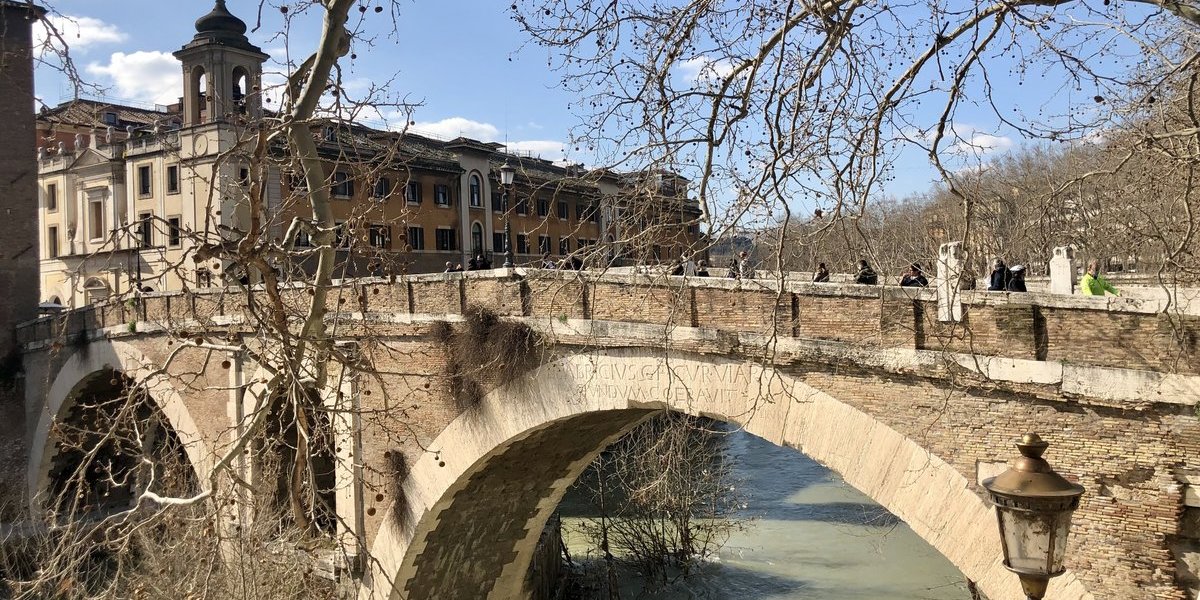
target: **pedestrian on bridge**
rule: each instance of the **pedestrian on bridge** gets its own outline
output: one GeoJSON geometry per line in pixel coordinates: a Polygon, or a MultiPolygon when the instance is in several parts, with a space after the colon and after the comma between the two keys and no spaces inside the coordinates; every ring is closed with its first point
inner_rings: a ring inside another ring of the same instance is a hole
{"type": "Polygon", "coordinates": [[[878,276],[875,271],[871,268],[868,262],[865,259],[858,261],[858,271],[855,277],[855,283],[863,285],[876,285],[878,282],[878,276]]]}
{"type": "Polygon", "coordinates": [[[754,279],[756,275],[754,267],[748,254],[745,250],[739,253],[738,270],[738,277],[741,279],[754,279]]]}
{"type": "Polygon", "coordinates": [[[820,262],[816,270],[812,281],[815,283],[829,282],[830,278],[830,274],[824,262],[820,262]]]}
{"type": "Polygon", "coordinates": [[[990,275],[989,285],[987,291],[1004,291],[1008,289],[1007,287],[1009,278],[1009,271],[1002,259],[996,258],[993,262],[993,269],[990,275]]]}
{"type": "Polygon", "coordinates": [[[1027,292],[1025,281],[1025,266],[1018,264],[1009,269],[1009,273],[1006,290],[1010,292],[1027,292]]]}
{"type": "Polygon", "coordinates": [[[1083,295],[1088,295],[1103,296],[1107,293],[1111,293],[1116,296],[1120,296],[1119,291],[1100,274],[1099,265],[1099,261],[1093,260],[1089,262],[1087,271],[1081,281],[1080,286],[1083,295]]]}
{"type": "Polygon", "coordinates": [[[905,287],[928,287],[928,280],[923,274],[919,263],[912,263],[901,279],[900,286],[905,287]]]}

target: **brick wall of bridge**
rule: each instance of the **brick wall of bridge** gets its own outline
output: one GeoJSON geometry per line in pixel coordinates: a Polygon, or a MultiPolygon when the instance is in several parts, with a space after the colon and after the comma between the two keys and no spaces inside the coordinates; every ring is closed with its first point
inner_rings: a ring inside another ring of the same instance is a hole
{"type": "MultiPolygon", "coordinates": [[[[894,287],[793,283],[780,286],[761,281],[603,276],[575,272],[529,271],[526,276],[498,271],[417,276],[393,282],[369,279],[343,283],[329,297],[330,311],[390,314],[462,314],[468,305],[486,307],[502,315],[562,319],[577,318],[681,326],[837,341],[866,346],[965,352],[1012,358],[1200,375],[1200,315],[1155,313],[1156,307],[1131,299],[988,292],[964,292],[964,319],[958,323],[938,323],[933,290],[894,287]]],[[[230,291],[198,294],[149,294],[136,304],[115,303],[77,311],[67,317],[70,332],[139,322],[169,328],[223,316],[243,316],[247,293],[230,291]]],[[[25,342],[51,338],[55,332],[55,321],[48,318],[22,325],[17,334],[25,342]]],[[[301,308],[308,295],[299,290],[289,295],[291,305],[301,308]]],[[[265,302],[259,292],[254,301],[265,302]]]]}

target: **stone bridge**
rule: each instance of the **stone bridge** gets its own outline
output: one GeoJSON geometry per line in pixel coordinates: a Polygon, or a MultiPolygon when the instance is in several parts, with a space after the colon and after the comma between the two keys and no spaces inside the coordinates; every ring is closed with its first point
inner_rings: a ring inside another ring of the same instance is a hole
{"type": "MultiPolygon", "coordinates": [[[[326,395],[330,405],[351,407],[338,422],[337,509],[340,538],[351,555],[372,556],[360,573],[365,597],[418,598],[522,598],[537,538],[569,485],[605,446],[654,412],[668,409],[727,421],[776,444],[794,447],[829,467],[911,526],[994,600],[1020,599],[1018,580],[1003,568],[995,519],[978,482],[1002,469],[1020,432],[1038,431],[1052,443],[1049,458],[1061,473],[1087,487],[1069,543],[1067,574],[1054,580],[1049,599],[1195,598],[1200,474],[1200,385],[1200,316],[1171,314],[1134,299],[962,292],[960,322],[940,322],[933,289],[515,270],[341,281],[330,300],[330,330],[355,349],[367,370],[340,369],[326,395]],[[462,360],[446,342],[447,328],[464,329],[464,315],[476,305],[534,329],[542,342],[511,377],[476,381],[477,394],[463,401],[462,360]]],[[[34,510],[51,482],[57,446],[54,423],[67,419],[75,398],[122,375],[148,392],[201,476],[244,427],[264,384],[263,372],[237,351],[239,339],[254,339],[250,313],[260,297],[245,292],[149,295],[134,303],[111,304],[22,324],[19,330],[24,362],[28,460],[27,499],[34,510]]]]}

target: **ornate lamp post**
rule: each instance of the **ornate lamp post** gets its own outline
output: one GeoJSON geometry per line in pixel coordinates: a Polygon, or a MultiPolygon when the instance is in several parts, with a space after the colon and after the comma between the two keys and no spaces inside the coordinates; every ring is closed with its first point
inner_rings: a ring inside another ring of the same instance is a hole
{"type": "Polygon", "coordinates": [[[503,200],[505,223],[505,229],[504,268],[513,268],[513,264],[512,239],[510,217],[511,209],[509,205],[509,190],[512,185],[514,180],[515,170],[506,159],[505,163],[499,169],[500,175],[500,179],[503,189],[503,200]]]}
{"type": "Polygon", "coordinates": [[[1042,456],[1049,445],[1035,433],[1027,433],[1016,444],[1021,454],[1004,473],[982,482],[996,507],[1006,567],[1018,575],[1027,600],[1043,600],[1050,578],[1064,573],[1063,562],[1072,513],[1078,506],[1084,487],[1068,481],[1054,471],[1042,456]]]}

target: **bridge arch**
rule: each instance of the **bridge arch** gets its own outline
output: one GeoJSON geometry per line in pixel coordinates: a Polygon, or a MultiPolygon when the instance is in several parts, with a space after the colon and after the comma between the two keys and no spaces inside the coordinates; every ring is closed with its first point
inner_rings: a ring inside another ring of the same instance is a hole
{"type": "MultiPolygon", "coordinates": [[[[458,416],[414,463],[401,485],[402,500],[392,506],[372,547],[375,564],[364,583],[374,598],[478,597],[478,590],[489,590],[490,598],[522,597],[522,588],[539,534],[565,492],[602,449],[656,411],[670,409],[729,422],[773,443],[798,449],[840,474],[846,481],[900,517],[994,600],[1023,599],[1016,577],[1004,568],[993,511],[957,470],[894,429],[790,375],[750,363],[703,355],[663,356],[661,350],[629,348],[565,356],[489,393],[479,406],[458,416]]],[[[1074,600],[1093,598],[1072,572],[1053,580],[1050,596],[1074,600]]]]}
{"type": "Polygon", "coordinates": [[[51,464],[55,454],[55,441],[52,430],[54,423],[62,419],[83,387],[106,371],[116,372],[143,389],[162,415],[182,446],[201,486],[207,485],[207,476],[213,458],[206,442],[192,418],[183,400],[166,375],[162,373],[154,363],[134,346],[125,342],[104,340],[93,343],[71,355],[57,370],[44,398],[35,403],[40,409],[30,445],[30,458],[27,470],[27,491],[31,509],[36,512],[41,506],[42,492],[49,489],[51,464]]]}

